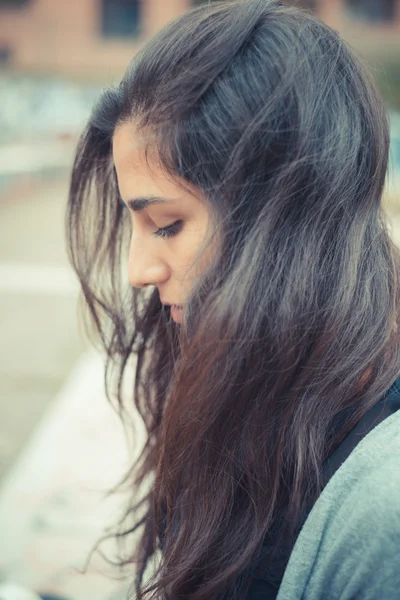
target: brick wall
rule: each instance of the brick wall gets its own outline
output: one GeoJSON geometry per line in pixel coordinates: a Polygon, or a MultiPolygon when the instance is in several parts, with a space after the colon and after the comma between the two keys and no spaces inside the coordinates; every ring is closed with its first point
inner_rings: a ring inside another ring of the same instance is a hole
{"type": "Polygon", "coordinates": [[[70,0],[63,2],[52,0],[30,0],[23,9],[0,9],[0,43],[3,48],[7,46],[11,49],[11,65],[17,69],[80,73],[91,75],[102,75],[106,77],[120,74],[145,39],[157,31],[166,23],[188,8],[188,0],[142,0],[142,30],[140,34],[129,39],[122,37],[103,37],[101,31],[101,0],[70,0]]]}
{"type": "MultiPolygon", "coordinates": [[[[11,52],[11,65],[17,69],[80,74],[108,79],[120,76],[130,60],[145,39],[152,35],[166,23],[190,7],[192,0],[142,0],[141,11],[141,30],[139,34],[130,38],[116,37],[104,37],[101,32],[101,0],[28,0],[24,8],[16,9],[0,9],[0,45],[3,49],[8,47],[11,52]]],[[[363,24],[347,19],[344,4],[345,0],[315,0],[319,16],[357,47],[372,52],[392,51],[400,55],[400,0],[396,0],[396,18],[391,24],[363,24]]]]}

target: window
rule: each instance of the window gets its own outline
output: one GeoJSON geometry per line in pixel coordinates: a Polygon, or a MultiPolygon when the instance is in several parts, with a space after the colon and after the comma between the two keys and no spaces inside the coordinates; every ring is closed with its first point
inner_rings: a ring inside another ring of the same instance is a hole
{"type": "Polygon", "coordinates": [[[294,6],[313,11],[317,12],[317,0],[283,0],[283,4],[290,6],[294,6]]]}
{"type": "Polygon", "coordinates": [[[18,8],[25,7],[25,5],[30,1],[28,0],[0,0],[0,9],[5,8],[18,8]]]}
{"type": "Polygon", "coordinates": [[[101,7],[101,27],[102,35],[106,37],[132,37],[138,35],[140,28],[140,0],[102,0],[101,7]]]}
{"type": "Polygon", "coordinates": [[[393,20],[395,15],[395,0],[345,0],[346,11],[350,17],[358,20],[370,22],[389,22],[393,20]]]}
{"type": "Polygon", "coordinates": [[[0,44],[0,66],[3,66],[10,63],[11,61],[11,57],[12,53],[10,47],[4,44],[0,44]]]}

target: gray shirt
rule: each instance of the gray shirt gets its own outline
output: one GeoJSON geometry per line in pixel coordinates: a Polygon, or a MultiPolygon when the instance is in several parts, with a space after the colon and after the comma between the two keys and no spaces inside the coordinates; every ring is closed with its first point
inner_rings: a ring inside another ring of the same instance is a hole
{"type": "Polygon", "coordinates": [[[381,422],[365,436],[331,478],[317,500],[304,524],[291,553],[276,600],[400,600],[400,410],[381,422]]]}

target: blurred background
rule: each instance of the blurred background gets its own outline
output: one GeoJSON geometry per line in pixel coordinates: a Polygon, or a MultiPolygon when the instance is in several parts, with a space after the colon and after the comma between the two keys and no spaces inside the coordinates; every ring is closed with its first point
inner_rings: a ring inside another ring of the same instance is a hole
{"type": "MultiPolygon", "coordinates": [[[[104,563],[98,563],[83,576],[76,571],[83,566],[86,554],[108,521],[114,522],[119,504],[100,500],[101,494],[116,482],[128,462],[121,426],[103,395],[103,360],[90,349],[79,325],[77,306],[78,288],[65,254],[64,221],[69,176],[77,138],[102,87],[117,82],[140,45],[166,23],[200,0],[0,0],[0,432],[0,586],[12,581],[51,597],[98,600],[116,598],[122,584],[108,577],[104,563]]],[[[400,0],[308,0],[291,2],[312,11],[343,36],[367,62],[389,109],[391,128],[391,160],[384,200],[390,217],[394,239],[400,240],[400,0]]]]}

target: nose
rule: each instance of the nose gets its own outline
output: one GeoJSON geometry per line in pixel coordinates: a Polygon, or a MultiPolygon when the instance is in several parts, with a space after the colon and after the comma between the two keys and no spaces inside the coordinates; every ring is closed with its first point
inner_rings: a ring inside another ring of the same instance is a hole
{"type": "Polygon", "coordinates": [[[142,288],[151,285],[157,286],[166,282],[170,275],[169,267],[163,259],[159,252],[157,252],[148,244],[143,243],[143,240],[137,239],[132,235],[129,252],[128,271],[128,279],[131,286],[137,288],[142,288]]]}

